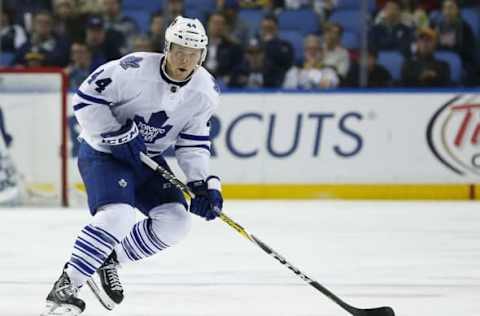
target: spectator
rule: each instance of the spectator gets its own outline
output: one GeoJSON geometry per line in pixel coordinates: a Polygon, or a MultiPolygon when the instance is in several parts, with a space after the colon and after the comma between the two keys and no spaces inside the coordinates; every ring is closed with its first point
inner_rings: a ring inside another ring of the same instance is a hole
{"type": "Polygon", "coordinates": [[[261,88],[265,86],[265,52],[257,39],[251,39],[246,48],[244,59],[237,69],[233,72],[228,85],[229,87],[240,88],[261,88]]]}
{"type": "Polygon", "coordinates": [[[309,8],[312,6],[312,2],[314,2],[314,0],[284,0],[284,7],[289,10],[296,10],[302,8],[309,8]]]}
{"type": "Polygon", "coordinates": [[[85,34],[84,28],[86,17],[85,15],[81,15],[76,13],[76,9],[75,5],[74,0],[53,0],[53,14],[54,24],[53,29],[55,34],[58,36],[69,39],[69,41],[78,41],[84,38],[85,34]]]}
{"type": "Polygon", "coordinates": [[[21,47],[27,40],[27,36],[24,30],[20,25],[14,24],[14,17],[13,12],[2,6],[0,14],[0,52],[13,52],[21,47]]]}
{"type": "MultiPolygon", "coordinates": [[[[383,66],[377,63],[378,57],[378,52],[372,49],[368,51],[367,68],[367,88],[379,88],[388,87],[392,86],[392,77],[388,70],[383,66]]],[[[344,86],[349,87],[360,87],[360,71],[361,71],[359,63],[354,63],[351,67],[346,80],[344,86]]]]}
{"type": "Polygon", "coordinates": [[[13,63],[15,65],[26,65],[26,54],[30,52],[37,52],[44,55],[44,64],[48,66],[59,66],[64,67],[68,63],[69,49],[67,39],[56,36],[53,32],[52,17],[50,13],[46,11],[40,11],[34,16],[33,25],[33,31],[28,41],[18,49],[15,55],[13,63]]]}
{"type": "MultiPolygon", "coordinates": [[[[401,23],[407,26],[412,29],[428,26],[429,22],[428,16],[426,12],[423,7],[418,4],[418,1],[406,0],[399,0],[398,2],[400,9],[400,19],[401,23]]],[[[375,19],[375,24],[381,23],[384,19],[385,15],[385,9],[382,9],[377,15],[375,19]]]]}
{"type": "Polygon", "coordinates": [[[163,52],[165,40],[164,36],[165,30],[165,23],[163,13],[161,10],[154,12],[151,16],[150,25],[150,29],[148,35],[149,36],[153,51],[158,52],[163,52]]]}
{"type": "Polygon", "coordinates": [[[102,0],[76,0],[78,9],[80,13],[90,15],[100,15],[102,14],[103,6],[102,0]]]}
{"type": "Polygon", "coordinates": [[[350,59],[348,51],[341,45],[341,41],[343,34],[343,28],[340,24],[334,23],[327,23],[324,31],[323,60],[324,64],[330,66],[334,67],[340,76],[344,78],[347,74],[350,66],[350,59]]]}
{"type": "Polygon", "coordinates": [[[79,42],[74,42],[71,47],[71,62],[69,66],[65,68],[65,72],[69,78],[69,87],[72,89],[77,89],[80,85],[90,74],[93,70],[92,65],[92,55],[89,48],[85,43],[79,42]]]}
{"type": "Polygon", "coordinates": [[[277,7],[281,7],[283,4],[283,0],[238,0],[241,9],[262,9],[266,11],[271,11],[275,8],[277,7]]]}
{"type": "Polygon", "coordinates": [[[125,40],[122,34],[113,30],[106,31],[102,18],[98,16],[92,16],[87,20],[86,31],[86,39],[85,41],[92,54],[92,62],[94,69],[107,61],[119,58],[122,56],[120,49],[124,46],[125,40]]]}
{"type": "Polygon", "coordinates": [[[438,21],[433,25],[438,33],[438,48],[443,49],[450,50],[458,53],[461,58],[464,65],[470,65],[475,63],[475,39],[471,27],[462,18],[457,3],[453,0],[444,0],[442,7],[442,13],[438,21]]]}
{"type": "Polygon", "coordinates": [[[402,85],[409,87],[435,87],[448,86],[450,83],[450,70],[449,66],[446,62],[435,59],[434,54],[436,48],[437,34],[432,28],[423,28],[418,31],[416,43],[417,49],[414,57],[406,61],[402,67],[402,85]]]}
{"type": "Polygon", "coordinates": [[[25,66],[29,68],[43,67],[46,66],[46,58],[45,54],[42,53],[35,50],[26,53],[25,56],[25,66]]]}
{"type": "Polygon", "coordinates": [[[249,34],[249,29],[247,23],[242,19],[238,16],[239,10],[239,4],[237,0],[224,0],[222,5],[219,5],[219,10],[221,10],[226,20],[228,32],[233,40],[239,43],[245,47],[251,34],[249,34]]]}
{"type": "Polygon", "coordinates": [[[143,35],[138,35],[132,38],[132,52],[153,52],[153,49],[152,44],[149,38],[143,35]]]}
{"type": "Polygon", "coordinates": [[[217,79],[221,80],[225,83],[228,83],[229,77],[235,66],[238,66],[242,61],[242,48],[230,38],[227,32],[225,17],[219,12],[215,12],[209,17],[207,29],[209,38],[208,53],[204,65],[217,79]]]}
{"type": "Polygon", "coordinates": [[[304,41],[304,63],[300,67],[294,66],[287,72],[283,86],[285,88],[290,89],[303,88],[301,89],[324,88],[333,88],[338,86],[340,81],[339,77],[335,69],[324,64],[323,57],[323,52],[321,42],[319,37],[315,35],[308,35],[304,41]]]}
{"type": "Polygon", "coordinates": [[[377,50],[398,50],[406,56],[410,56],[410,47],[413,35],[412,30],[401,22],[401,13],[399,3],[395,1],[389,0],[386,4],[383,10],[383,19],[377,24],[372,27],[369,33],[369,46],[377,50]]]}
{"type": "Polygon", "coordinates": [[[32,27],[33,14],[42,11],[52,12],[51,0],[2,0],[0,3],[0,7],[4,7],[14,11],[15,15],[11,21],[14,24],[18,23],[24,27],[27,32],[31,32],[33,25],[32,27]]]}
{"type": "Polygon", "coordinates": [[[166,4],[166,8],[164,17],[165,19],[165,23],[164,27],[170,25],[170,24],[178,15],[184,16],[185,7],[184,2],[183,0],[167,0],[166,4]]]}
{"type": "Polygon", "coordinates": [[[313,7],[314,11],[318,14],[322,23],[328,19],[328,18],[337,6],[338,5],[338,1],[343,1],[341,0],[313,0],[313,7]]]}
{"type": "Polygon", "coordinates": [[[139,33],[139,29],[138,25],[136,21],[130,17],[123,15],[121,7],[121,0],[103,0],[102,5],[102,9],[105,26],[106,30],[113,30],[118,32],[122,34],[126,41],[127,46],[123,52],[126,53],[131,46],[132,48],[132,37],[139,33]]]}
{"type": "Polygon", "coordinates": [[[281,87],[283,83],[286,73],[293,64],[294,56],[292,45],[288,42],[283,40],[278,37],[278,23],[277,18],[273,15],[268,14],[261,20],[260,35],[260,43],[264,50],[264,87],[281,87]]]}

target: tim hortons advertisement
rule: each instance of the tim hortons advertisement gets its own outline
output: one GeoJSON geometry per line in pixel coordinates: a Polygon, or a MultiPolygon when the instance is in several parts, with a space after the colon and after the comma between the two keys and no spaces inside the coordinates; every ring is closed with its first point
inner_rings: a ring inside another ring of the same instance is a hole
{"type": "Polygon", "coordinates": [[[470,175],[480,176],[480,149],[479,145],[480,135],[480,100],[478,95],[457,95],[447,100],[435,113],[430,120],[427,131],[427,137],[429,146],[433,154],[442,165],[446,168],[460,177],[467,177],[470,175]]]}
{"type": "MultiPolygon", "coordinates": [[[[480,153],[477,149],[477,142],[480,137],[480,105],[475,105],[478,95],[457,95],[451,93],[227,93],[222,95],[220,108],[211,120],[211,172],[220,175],[225,183],[297,183],[301,184],[318,183],[434,183],[476,183],[480,178],[480,153]]],[[[71,139],[75,140],[79,129],[71,118],[71,139]]],[[[167,155],[175,170],[179,170],[174,164],[173,151],[168,151],[167,155]]]]}

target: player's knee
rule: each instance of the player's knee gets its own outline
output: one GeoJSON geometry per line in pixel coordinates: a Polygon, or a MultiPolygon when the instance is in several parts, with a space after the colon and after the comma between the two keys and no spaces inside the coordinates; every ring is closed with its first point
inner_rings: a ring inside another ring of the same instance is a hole
{"type": "Polygon", "coordinates": [[[152,220],[152,228],[159,239],[166,244],[170,246],[175,244],[182,240],[187,235],[190,230],[191,224],[191,217],[189,213],[181,203],[168,203],[150,210],[149,216],[152,220]]]}
{"type": "Polygon", "coordinates": [[[125,204],[116,203],[114,204],[108,204],[100,207],[95,215],[93,220],[92,225],[99,227],[105,230],[114,236],[119,240],[122,240],[130,231],[132,227],[136,221],[135,209],[131,205],[125,204]]]}

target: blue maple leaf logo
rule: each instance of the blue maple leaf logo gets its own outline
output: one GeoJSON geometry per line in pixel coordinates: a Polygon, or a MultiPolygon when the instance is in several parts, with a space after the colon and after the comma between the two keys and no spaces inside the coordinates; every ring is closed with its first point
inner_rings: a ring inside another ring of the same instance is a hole
{"type": "Polygon", "coordinates": [[[165,112],[166,111],[161,111],[152,114],[147,123],[144,118],[145,117],[135,115],[134,120],[138,127],[146,143],[153,143],[157,140],[161,138],[165,137],[172,127],[172,125],[165,124],[169,118],[165,112]]]}
{"type": "Polygon", "coordinates": [[[120,62],[120,66],[125,70],[127,70],[129,68],[138,68],[140,67],[139,63],[144,59],[142,57],[130,56],[123,58],[120,62]]]}

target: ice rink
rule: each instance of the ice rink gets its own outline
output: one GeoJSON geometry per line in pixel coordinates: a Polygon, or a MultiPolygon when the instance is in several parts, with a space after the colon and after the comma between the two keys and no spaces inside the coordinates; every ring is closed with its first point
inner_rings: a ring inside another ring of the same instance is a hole
{"type": "MultiPolygon", "coordinates": [[[[226,201],[224,209],[227,214],[282,255],[301,270],[354,306],[365,307],[392,306],[399,316],[480,316],[480,209],[478,203],[464,202],[333,202],[299,201],[252,202],[226,201]]],[[[121,316],[339,316],[348,314],[221,221],[207,222],[195,217],[191,233],[183,243],[147,260],[124,267],[120,272],[126,292],[125,301],[112,312],[105,311],[86,287],[79,294],[88,304],[84,316],[116,315],[121,316]]],[[[0,316],[39,315],[44,305],[44,299],[69,255],[74,238],[89,218],[87,210],[55,209],[1,209],[0,217],[0,316]]]]}

